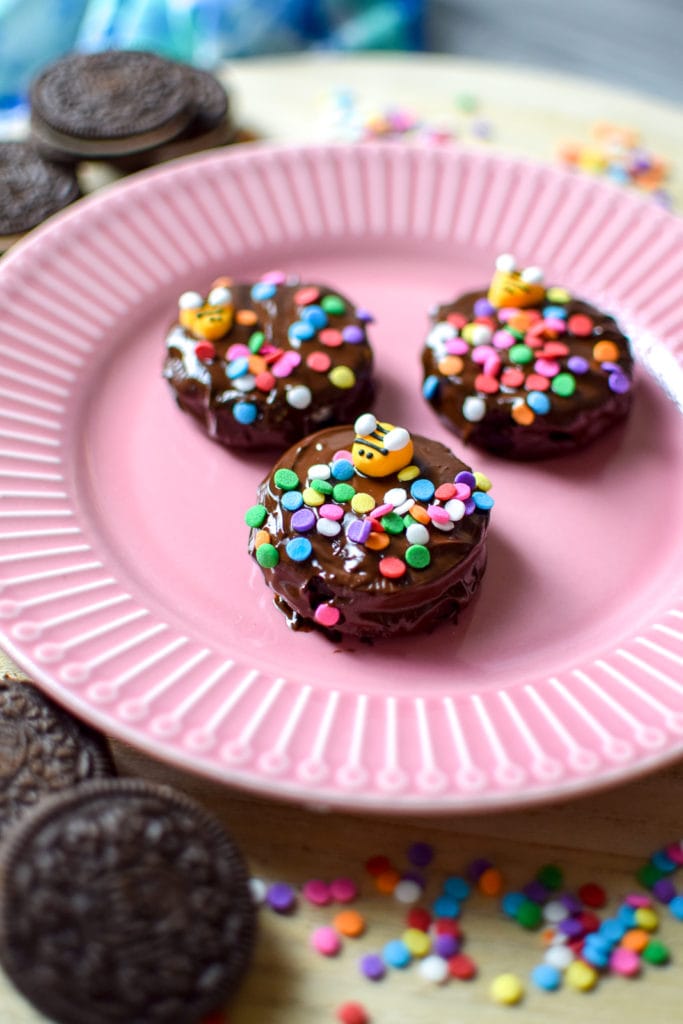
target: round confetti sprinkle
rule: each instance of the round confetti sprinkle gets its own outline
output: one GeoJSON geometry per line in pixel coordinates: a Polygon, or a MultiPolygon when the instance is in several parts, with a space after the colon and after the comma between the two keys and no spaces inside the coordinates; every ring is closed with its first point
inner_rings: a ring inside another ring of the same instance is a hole
{"type": "Polygon", "coordinates": [[[491,865],[483,870],[477,879],[477,887],[482,894],[492,897],[500,895],[503,888],[503,877],[501,872],[496,868],[491,865]]]}
{"type": "Polygon", "coordinates": [[[361,326],[354,324],[349,324],[343,328],[342,333],[343,341],[350,344],[357,344],[362,343],[365,339],[365,332],[361,326]]]}
{"type": "Polygon", "coordinates": [[[439,918],[457,918],[460,914],[460,906],[457,900],[447,894],[443,894],[434,901],[432,908],[434,915],[439,918]]]}
{"type": "Polygon", "coordinates": [[[310,540],[305,537],[297,537],[288,541],[285,548],[287,555],[292,561],[299,562],[304,562],[312,555],[312,546],[310,540]]]}
{"type": "Polygon", "coordinates": [[[352,879],[344,877],[333,879],[329,887],[332,898],[337,902],[345,904],[351,902],[357,898],[358,894],[358,887],[352,879]]]}
{"type": "Polygon", "coordinates": [[[561,986],[562,976],[561,971],[546,962],[535,966],[531,973],[531,978],[534,984],[543,991],[556,991],[561,986]]]}
{"type": "Polygon", "coordinates": [[[551,402],[549,398],[544,392],[536,390],[537,391],[530,391],[526,400],[529,407],[538,415],[545,415],[549,413],[551,408],[551,402]]]}
{"type": "Polygon", "coordinates": [[[331,495],[333,491],[333,485],[327,480],[322,479],[318,477],[311,480],[311,484],[310,485],[312,489],[325,496],[331,495]]]}
{"type": "Polygon", "coordinates": [[[251,425],[257,419],[258,413],[258,407],[254,404],[250,402],[237,402],[232,409],[233,416],[241,425],[251,425]]]}
{"type": "Polygon", "coordinates": [[[578,893],[578,897],[585,905],[594,909],[599,909],[605,906],[607,901],[607,897],[604,889],[596,883],[586,883],[579,888],[578,893]]]}
{"type": "Polygon", "coordinates": [[[562,397],[570,397],[574,394],[576,387],[576,381],[573,375],[568,373],[563,372],[554,377],[551,383],[551,390],[556,394],[562,397]]]}
{"type": "Polygon", "coordinates": [[[308,902],[316,906],[326,906],[331,902],[332,896],[329,885],[321,879],[311,879],[305,883],[302,889],[302,895],[308,902]]]}
{"type": "Polygon", "coordinates": [[[445,933],[441,933],[436,935],[433,941],[433,950],[439,956],[447,960],[459,951],[461,940],[459,936],[445,933]]]}
{"type": "Polygon", "coordinates": [[[299,409],[305,409],[311,404],[312,398],[312,392],[306,385],[297,385],[287,390],[286,397],[287,403],[294,408],[299,409]]]}
{"type": "Polygon", "coordinates": [[[309,508],[301,508],[292,514],[291,523],[292,529],[299,533],[306,533],[315,527],[316,521],[315,513],[309,508]]]}
{"type": "Polygon", "coordinates": [[[216,357],[216,351],[214,346],[209,340],[200,340],[195,346],[195,354],[197,358],[203,361],[210,361],[216,357]]]}
{"type": "Polygon", "coordinates": [[[260,281],[254,284],[251,289],[250,295],[253,301],[265,301],[273,297],[276,293],[277,289],[274,283],[260,281]]]}
{"type": "Polygon", "coordinates": [[[338,1007],[336,1011],[336,1017],[340,1024],[370,1024],[370,1017],[364,1006],[357,1002],[346,1002],[338,1007]]]}
{"type": "Polygon", "coordinates": [[[458,952],[448,960],[448,965],[450,976],[460,980],[471,980],[477,975],[477,967],[475,962],[466,954],[458,952]]]}
{"type": "Polygon", "coordinates": [[[527,344],[516,344],[511,347],[508,354],[511,361],[516,364],[523,365],[529,364],[534,358],[534,352],[527,344]]]}
{"type": "Polygon", "coordinates": [[[328,317],[324,310],[319,305],[310,305],[302,310],[300,316],[302,321],[308,323],[317,330],[321,329],[327,326],[328,322],[328,317]]]}
{"type": "Polygon", "coordinates": [[[388,870],[392,869],[391,861],[384,855],[376,855],[369,858],[365,863],[365,868],[368,873],[373,876],[378,876],[388,870]]]}
{"type": "Polygon", "coordinates": [[[336,930],[341,934],[348,937],[356,938],[364,933],[366,926],[365,918],[357,911],[352,909],[348,909],[340,912],[334,918],[333,923],[336,930]]]}
{"type": "Polygon", "coordinates": [[[417,882],[411,879],[401,879],[394,890],[393,896],[399,902],[405,904],[409,904],[417,902],[421,897],[423,890],[422,886],[417,882]]]}
{"type": "Polygon", "coordinates": [[[524,995],[524,987],[520,978],[516,975],[512,973],[504,973],[495,978],[490,987],[490,995],[492,1000],[497,1003],[503,1005],[514,1005],[521,1001],[524,995]]]}
{"type": "Polygon", "coordinates": [[[305,286],[300,288],[295,292],[293,297],[294,301],[297,305],[304,306],[316,302],[320,294],[319,288],[312,286],[305,286]]]}
{"type": "Polygon", "coordinates": [[[586,992],[592,990],[598,982],[599,975],[595,968],[581,960],[574,959],[567,967],[565,973],[565,981],[570,987],[580,991],[586,992]]]}
{"type": "Polygon", "coordinates": [[[670,960],[670,953],[668,948],[663,943],[658,940],[651,939],[642,951],[642,957],[647,963],[658,966],[665,964],[670,960]]]}
{"type": "Polygon", "coordinates": [[[274,475],[274,483],[279,489],[287,491],[292,490],[299,486],[299,479],[296,473],[292,470],[284,468],[279,468],[274,475]]]}
{"type": "Polygon", "coordinates": [[[434,484],[429,480],[425,478],[421,478],[413,481],[410,490],[411,496],[417,501],[430,501],[434,495],[435,489],[434,484]]]}
{"type": "Polygon", "coordinates": [[[659,923],[659,917],[657,913],[654,909],[647,907],[641,907],[635,910],[635,924],[639,927],[649,932],[657,930],[659,923]]]}
{"type": "Polygon", "coordinates": [[[272,544],[265,543],[256,548],[256,557],[258,564],[265,568],[274,568],[279,562],[279,554],[277,550],[272,544]]]}
{"type": "Polygon", "coordinates": [[[328,378],[334,386],[344,390],[352,388],[356,382],[356,377],[354,372],[350,367],[341,365],[333,368],[329,373],[328,378]]]}
{"type": "Polygon", "coordinates": [[[362,957],[359,963],[360,970],[365,977],[373,981],[379,981],[384,977],[386,970],[385,965],[381,957],[377,954],[370,953],[362,957]]]}
{"type": "Polygon", "coordinates": [[[328,604],[321,604],[316,609],[314,613],[314,618],[315,622],[327,628],[333,628],[338,622],[340,618],[340,613],[338,608],[328,604]]]}
{"type": "Polygon", "coordinates": [[[343,344],[343,340],[341,332],[334,328],[326,328],[321,330],[318,336],[320,343],[330,348],[335,348],[340,346],[343,344]]]}
{"type": "Polygon", "coordinates": [[[429,929],[432,919],[430,912],[423,907],[414,907],[408,912],[406,920],[409,928],[416,929],[425,932],[429,929]]]}
{"type": "Polygon", "coordinates": [[[608,386],[613,393],[622,394],[627,393],[631,387],[631,383],[627,375],[620,371],[613,371],[608,378],[608,386]]]}
{"type": "Polygon", "coordinates": [[[267,509],[262,505],[258,504],[249,508],[245,514],[245,523],[250,527],[259,529],[258,528],[262,527],[267,517],[267,509]]]}
{"type": "Polygon", "coordinates": [[[379,571],[384,578],[393,579],[399,579],[406,573],[406,564],[399,558],[391,556],[382,559],[379,563],[379,571]]]}
{"type": "Polygon", "coordinates": [[[467,880],[459,876],[451,876],[446,878],[443,884],[443,889],[446,894],[459,901],[463,901],[469,897],[471,891],[471,887],[467,880]]]}
{"type": "Polygon", "coordinates": [[[330,357],[325,352],[317,351],[309,354],[306,358],[306,365],[315,372],[325,373],[330,369],[331,363],[330,357]]]}
{"type": "Polygon", "coordinates": [[[463,418],[469,422],[480,422],[486,414],[486,403],[484,399],[479,396],[467,396],[463,403],[462,410],[463,418]]]}
{"type": "Polygon", "coordinates": [[[262,905],[265,901],[268,887],[265,881],[258,877],[251,877],[249,880],[249,887],[252,900],[255,905],[262,905]]]}
{"type": "Polygon", "coordinates": [[[320,304],[325,312],[331,315],[343,315],[346,310],[346,303],[340,296],[333,294],[324,296],[321,300],[320,304]]]}
{"type": "Polygon", "coordinates": [[[410,567],[416,569],[424,569],[431,563],[431,555],[428,548],[420,544],[412,544],[406,549],[405,556],[405,560],[410,567]]]}
{"type": "MultiPolygon", "coordinates": [[[[325,499],[324,493],[316,488],[312,487],[305,487],[302,493],[302,496],[305,504],[311,507],[318,507],[324,503],[325,499]]],[[[318,481],[314,481],[315,484],[318,481]]]]}
{"type": "Polygon", "coordinates": [[[591,317],[587,315],[578,313],[570,316],[567,321],[567,327],[570,333],[578,337],[589,337],[592,333],[594,325],[591,317]]]}
{"type": "Polygon", "coordinates": [[[269,886],[266,895],[266,901],[271,908],[278,913],[285,914],[293,910],[296,903],[296,895],[294,889],[286,883],[282,882],[277,882],[269,886]]]}
{"type": "Polygon", "coordinates": [[[440,388],[440,383],[438,377],[434,375],[428,375],[423,382],[422,390],[424,398],[429,401],[436,396],[440,388]]]}
{"type": "Polygon", "coordinates": [[[418,958],[422,958],[428,955],[431,949],[431,938],[426,932],[416,928],[408,928],[401,937],[403,942],[413,957],[418,958]]]}
{"type": "Polygon", "coordinates": [[[614,950],[609,960],[609,966],[612,971],[625,977],[634,977],[641,972],[641,961],[639,955],[631,949],[621,946],[614,950]]]}
{"type": "Polygon", "coordinates": [[[422,978],[435,984],[442,984],[449,978],[449,970],[447,961],[440,956],[436,955],[428,955],[418,964],[418,972],[422,978]]]}
{"type": "Polygon", "coordinates": [[[395,939],[388,942],[384,947],[382,955],[387,965],[397,969],[404,969],[412,962],[412,956],[408,948],[403,941],[399,939],[395,939]]]}
{"type": "Polygon", "coordinates": [[[516,915],[516,919],[521,926],[532,931],[542,924],[542,908],[536,903],[527,899],[519,907],[516,915]]]}
{"type": "Polygon", "coordinates": [[[330,957],[338,954],[341,948],[341,941],[336,931],[331,926],[320,926],[313,931],[310,938],[310,945],[314,950],[322,955],[330,957]]]}
{"type": "Polygon", "coordinates": [[[569,965],[574,961],[575,956],[572,950],[566,945],[555,945],[548,948],[544,955],[544,962],[562,971],[566,970],[569,965]]]}
{"type": "Polygon", "coordinates": [[[332,477],[341,482],[345,482],[353,478],[355,474],[355,469],[352,462],[349,459],[341,458],[334,461],[331,469],[332,477]]]}
{"type": "Polygon", "coordinates": [[[313,324],[304,320],[302,321],[296,321],[289,326],[288,331],[288,338],[292,343],[310,340],[315,334],[316,330],[313,324]]]}
{"type": "Polygon", "coordinates": [[[394,512],[391,512],[381,516],[380,521],[383,528],[389,535],[398,535],[404,532],[405,526],[401,517],[394,512]]]}

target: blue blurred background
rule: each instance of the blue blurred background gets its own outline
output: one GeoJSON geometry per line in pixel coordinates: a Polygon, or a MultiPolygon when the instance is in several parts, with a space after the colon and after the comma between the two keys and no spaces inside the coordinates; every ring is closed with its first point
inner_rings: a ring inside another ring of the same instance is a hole
{"type": "Polygon", "coordinates": [[[683,0],[424,0],[0,0],[0,108],[10,109],[24,98],[29,80],[40,67],[71,49],[89,51],[112,47],[148,48],[210,69],[223,58],[314,49],[349,50],[393,49],[402,50],[427,49],[578,73],[645,91],[680,102],[683,98],[678,52],[683,34],[683,0]]]}

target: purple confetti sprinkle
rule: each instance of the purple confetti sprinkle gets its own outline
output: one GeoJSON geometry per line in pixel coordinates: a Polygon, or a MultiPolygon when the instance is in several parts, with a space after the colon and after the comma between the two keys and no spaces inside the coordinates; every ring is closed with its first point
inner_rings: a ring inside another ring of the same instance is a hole
{"type": "Polygon", "coordinates": [[[567,362],[567,369],[573,373],[579,375],[587,373],[590,367],[588,360],[580,356],[570,356],[567,362]]]}
{"type": "Polygon", "coordinates": [[[441,934],[436,936],[433,942],[433,951],[438,955],[446,959],[456,954],[460,950],[461,940],[455,936],[450,934],[441,934]]]}
{"type": "Polygon", "coordinates": [[[365,323],[370,323],[374,322],[374,315],[368,310],[362,307],[358,307],[356,310],[356,317],[361,321],[365,323]]]}
{"type": "Polygon", "coordinates": [[[367,954],[361,958],[359,964],[361,972],[370,980],[376,981],[381,979],[385,973],[385,965],[380,955],[376,954],[367,954]]]}
{"type": "Polygon", "coordinates": [[[477,316],[489,316],[495,312],[495,307],[490,303],[488,299],[484,297],[476,300],[473,307],[474,315],[477,316]]]}
{"type": "Polygon", "coordinates": [[[468,471],[460,471],[455,478],[455,483],[464,483],[472,489],[476,488],[476,480],[473,474],[468,471]]]}
{"type": "Polygon", "coordinates": [[[655,882],[652,888],[653,894],[658,901],[667,904],[677,895],[677,891],[673,882],[668,878],[662,878],[655,882]]]}
{"type": "Polygon", "coordinates": [[[577,938],[583,935],[585,931],[583,924],[579,920],[569,917],[558,923],[558,929],[570,938],[577,938]]]}
{"type": "Polygon", "coordinates": [[[300,533],[305,533],[312,529],[315,525],[316,521],[316,517],[314,513],[311,509],[303,508],[296,511],[292,516],[291,525],[294,530],[300,533]]]}
{"type": "Polygon", "coordinates": [[[567,910],[572,914],[578,914],[582,912],[583,908],[582,902],[572,893],[565,893],[560,897],[560,901],[567,910]]]}
{"type": "Polygon", "coordinates": [[[408,847],[407,856],[410,863],[417,867],[426,867],[432,862],[434,855],[434,848],[429,844],[422,842],[415,842],[408,847]]]}
{"type": "Polygon", "coordinates": [[[470,498],[465,501],[465,515],[471,515],[475,511],[476,505],[473,499],[474,498],[470,498]]]}
{"type": "Polygon", "coordinates": [[[622,372],[612,372],[608,379],[608,385],[611,391],[617,394],[625,394],[631,389],[631,383],[628,377],[622,372]]]}
{"type": "Polygon", "coordinates": [[[371,524],[369,520],[362,520],[358,519],[351,522],[346,531],[347,538],[354,543],[364,544],[367,540],[372,530],[371,524]]]}
{"type": "MultiPolygon", "coordinates": [[[[471,881],[476,883],[486,870],[494,866],[492,862],[485,858],[477,858],[468,865],[467,872],[467,876],[471,881]]],[[[460,481],[459,477],[469,476],[471,478],[472,474],[462,472],[456,478],[456,482],[468,482],[464,480],[460,481]]]]}
{"type": "Polygon", "coordinates": [[[548,891],[544,885],[537,880],[533,880],[523,887],[522,891],[526,897],[536,903],[541,904],[545,903],[548,898],[548,891]]]}
{"type": "Polygon", "coordinates": [[[275,911],[282,914],[287,913],[294,908],[296,897],[294,890],[287,883],[279,882],[271,885],[268,889],[266,895],[266,900],[270,907],[275,911]]]}
{"type": "Polygon", "coordinates": [[[344,327],[342,331],[342,337],[345,342],[353,344],[357,344],[363,342],[365,339],[365,334],[364,329],[357,325],[351,324],[344,327]]]}

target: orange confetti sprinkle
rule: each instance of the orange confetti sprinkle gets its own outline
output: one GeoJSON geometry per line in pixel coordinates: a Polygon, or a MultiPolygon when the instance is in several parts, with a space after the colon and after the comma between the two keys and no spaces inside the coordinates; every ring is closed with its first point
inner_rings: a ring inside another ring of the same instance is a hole
{"type": "MultiPolygon", "coordinates": [[[[374,883],[376,888],[380,893],[387,894],[391,894],[400,880],[400,873],[394,869],[388,869],[375,877],[374,883]]],[[[383,535],[374,535],[378,537],[383,535]]]]}
{"type": "Polygon", "coordinates": [[[235,317],[236,322],[239,324],[248,326],[257,323],[258,319],[256,312],[250,309],[241,309],[236,312],[235,317]]]}
{"type": "Polygon", "coordinates": [[[488,868],[480,877],[477,884],[479,891],[485,895],[494,897],[500,895],[503,889],[503,877],[501,872],[495,868],[488,868]]]}
{"type": "Polygon", "coordinates": [[[456,355],[449,355],[441,359],[438,365],[439,372],[445,376],[458,375],[461,373],[464,364],[462,358],[456,355]]]}
{"type": "Polygon", "coordinates": [[[350,909],[339,913],[334,917],[333,924],[334,928],[341,934],[348,937],[355,938],[360,936],[364,933],[366,926],[365,918],[356,910],[350,909]]]}
{"type": "Polygon", "coordinates": [[[269,531],[263,529],[258,531],[254,539],[254,547],[257,548],[265,543],[270,543],[271,538],[269,531]]]}
{"type": "Polygon", "coordinates": [[[640,929],[629,929],[624,935],[619,945],[635,952],[639,953],[643,950],[650,940],[650,936],[647,931],[640,929]]]}
{"type": "Polygon", "coordinates": [[[517,423],[524,426],[529,425],[535,421],[535,415],[533,412],[526,404],[520,403],[520,404],[513,406],[511,413],[512,419],[517,423]]]}
{"type": "Polygon", "coordinates": [[[605,340],[596,343],[593,348],[593,356],[596,361],[600,363],[610,361],[616,361],[619,357],[619,348],[613,341],[605,340]]]}
{"type": "Polygon", "coordinates": [[[365,542],[365,546],[371,550],[376,551],[381,551],[388,547],[390,540],[389,536],[385,533],[381,532],[372,532],[365,542]]]}

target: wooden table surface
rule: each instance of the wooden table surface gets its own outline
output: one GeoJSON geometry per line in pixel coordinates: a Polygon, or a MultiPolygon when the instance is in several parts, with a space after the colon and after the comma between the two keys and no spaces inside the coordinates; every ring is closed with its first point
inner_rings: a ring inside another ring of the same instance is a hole
{"type": "MultiPolygon", "coordinates": [[[[347,941],[340,956],[327,961],[307,948],[311,928],[331,920],[332,911],[302,906],[288,918],[263,909],[254,967],[230,1012],[230,1024],[323,1024],[334,1019],[334,1008],[346,999],[363,1001],[376,1024],[496,1024],[512,1011],[516,1020],[537,1024],[589,1021],[593,1024],[634,1024],[645,1019],[668,1024],[681,1020],[680,991],[683,981],[683,926],[663,910],[660,934],[672,951],[673,963],[665,968],[649,967],[638,981],[609,977],[590,996],[567,990],[547,995],[529,985],[522,1005],[511,1011],[492,1004],[487,992],[492,978],[505,971],[515,971],[525,980],[541,956],[540,939],[503,918],[493,900],[477,895],[468,904],[462,920],[468,950],[481,967],[474,982],[452,982],[438,989],[422,980],[414,967],[374,985],[360,976],[356,960],[363,953],[376,950],[402,930],[402,910],[393,899],[373,892],[361,865],[372,853],[386,853],[402,866],[408,845],[417,839],[433,843],[437,852],[429,896],[446,872],[461,871],[470,859],[484,855],[501,867],[509,888],[525,884],[540,865],[554,860],[564,868],[569,888],[593,879],[609,890],[611,909],[634,887],[633,873],[648,854],[683,835],[680,794],[683,783],[682,764],[618,788],[547,808],[455,818],[402,818],[319,812],[238,793],[164,765],[116,743],[115,754],[120,771],[169,782],[192,794],[218,814],[244,850],[254,876],[299,883],[311,877],[353,876],[362,884],[359,905],[369,925],[363,938],[347,941]]],[[[477,98],[480,116],[491,121],[493,146],[552,161],[556,145],[564,139],[586,140],[593,120],[602,119],[642,129],[644,146],[675,161],[683,158],[683,111],[656,101],[568,78],[503,70],[478,62],[439,57],[378,56],[335,58],[286,58],[237,62],[228,73],[241,120],[274,139],[312,139],[325,123],[325,103],[333,89],[352,88],[370,111],[393,104],[411,107],[428,121],[460,127],[464,144],[480,144],[468,136],[452,100],[461,91],[477,98]]],[[[0,975],[0,1023],[37,1024],[42,1019],[0,975]]],[[[683,184],[676,174],[669,187],[679,210],[683,208],[683,184]]],[[[0,654],[0,670],[13,667],[0,654]]]]}

